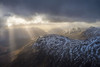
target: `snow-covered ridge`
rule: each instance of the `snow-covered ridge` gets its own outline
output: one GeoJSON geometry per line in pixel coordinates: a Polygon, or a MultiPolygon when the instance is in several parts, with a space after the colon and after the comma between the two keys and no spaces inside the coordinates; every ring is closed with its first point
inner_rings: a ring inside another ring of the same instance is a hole
{"type": "MultiPolygon", "coordinates": [[[[13,62],[11,65],[11,67],[100,67],[100,37],[99,35],[95,36],[94,35],[90,37],[86,37],[88,38],[84,40],[78,40],[69,38],[64,36],[53,34],[52,35],[48,35],[38,38],[38,39],[33,45],[33,43],[32,41],[29,45],[25,46],[25,48],[20,52],[18,56],[13,62]]],[[[88,30],[87,32],[89,33],[88,30]]]]}
{"type": "Polygon", "coordinates": [[[85,36],[90,35],[92,36],[85,40],[77,40],[71,39],[67,37],[62,36],[53,34],[54,35],[49,35],[39,38],[33,46],[33,48],[35,48],[37,50],[44,51],[45,54],[46,52],[46,54],[54,57],[60,61],[67,59],[68,60],[71,62],[72,62],[76,61],[74,62],[78,63],[80,62],[80,64],[81,62],[80,67],[85,64],[87,63],[91,63],[91,66],[97,66],[99,64],[100,66],[100,39],[99,32],[100,34],[99,28],[95,29],[96,28],[91,28],[87,30],[83,33],[87,33],[86,34],[85,36]],[[79,61],[80,59],[81,61],[79,61]]]}
{"type": "Polygon", "coordinates": [[[84,30],[83,35],[87,37],[91,37],[100,36],[100,27],[92,27],[88,28],[85,32],[84,30]]]}

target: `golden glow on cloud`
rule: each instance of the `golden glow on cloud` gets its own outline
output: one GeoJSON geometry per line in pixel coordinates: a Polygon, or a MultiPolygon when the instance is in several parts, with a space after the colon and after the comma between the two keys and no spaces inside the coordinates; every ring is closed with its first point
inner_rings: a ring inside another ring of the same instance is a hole
{"type": "Polygon", "coordinates": [[[48,23],[50,21],[42,19],[45,17],[41,15],[33,16],[31,20],[27,20],[24,18],[20,17],[13,15],[15,16],[12,16],[8,17],[6,23],[7,21],[7,26],[9,27],[15,25],[22,25],[35,24],[48,23]]]}
{"type": "Polygon", "coordinates": [[[13,25],[11,23],[7,23],[8,28],[9,27],[13,25]]]}
{"type": "Polygon", "coordinates": [[[96,26],[100,26],[100,22],[91,23],[83,22],[50,22],[50,21],[46,19],[45,20],[43,19],[47,17],[45,15],[41,15],[40,13],[40,15],[38,14],[36,15],[31,17],[31,19],[26,19],[22,17],[14,15],[8,17],[6,21],[7,24],[5,24],[9,27],[16,25],[26,25],[39,24],[48,24],[46,23],[51,24],[56,24],[56,26],[58,25],[62,26],[60,25],[63,24],[66,26],[77,27],[85,27],[96,26]]]}

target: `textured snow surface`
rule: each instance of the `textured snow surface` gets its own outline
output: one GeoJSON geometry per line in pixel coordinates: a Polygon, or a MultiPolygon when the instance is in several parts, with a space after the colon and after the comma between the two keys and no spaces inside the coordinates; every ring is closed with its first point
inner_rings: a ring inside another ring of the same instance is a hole
{"type": "Polygon", "coordinates": [[[40,50],[43,50],[45,54],[46,53],[48,55],[55,57],[56,59],[62,61],[66,59],[70,61],[70,62],[74,62],[74,64],[80,63],[80,65],[78,66],[82,67],[80,66],[84,65],[89,62],[90,64],[91,62],[91,67],[93,66],[94,67],[97,65],[100,65],[100,36],[97,36],[89,38],[85,40],[74,40],[63,36],[57,35],[49,35],[39,38],[33,46],[33,48],[40,50]]]}
{"type": "Polygon", "coordinates": [[[83,35],[87,37],[91,37],[100,36],[100,27],[92,27],[88,28],[85,32],[84,30],[83,35]]]}

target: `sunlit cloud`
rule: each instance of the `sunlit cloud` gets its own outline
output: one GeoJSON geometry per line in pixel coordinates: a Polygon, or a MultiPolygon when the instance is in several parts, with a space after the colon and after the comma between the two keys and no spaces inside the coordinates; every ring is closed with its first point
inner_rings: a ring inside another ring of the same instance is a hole
{"type": "MultiPolygon", "coordinates": [[[[9,27],[15,26],[26,25],[24,26],[32,25],[36,24],[40,26],[39,24],[56,24],[56,27],[60,25],[59,24],[64,24],[69,27],[85,27],[96,26],[100,26],[100,22],[98,21],[97,21],[93,23],[87,22],[77,21],[73,22],[63,21],[65,22],[61,21],[62,22],[58,21],[59,22],[50,21],[50,20],[47,15],[43,14],[39,14],[33,15],[29,17],[24,17],[17,15],[14,14],[12,15],[8,17],[7,17],[6,21],[6,25],[9,27]]],[[[63,27],[61,25],[59,26],[63,27]]]]}
{"type": "Polygon", "coordinates": [[[9,27],[12,26],[12,23],[7,23],[8,28],[9,27]]]}
{"type": "Polygon", "coordinates": [[[28,20],[24,18],[14,15],[9,17],[8,17],[6,21],[7,24],[5,24],[9,27],[15,25],[23,25],[36,24],[48,23],[50,21],[42,19],[46,16],[39,15],[33,16],[32,19],[28,20]]]}

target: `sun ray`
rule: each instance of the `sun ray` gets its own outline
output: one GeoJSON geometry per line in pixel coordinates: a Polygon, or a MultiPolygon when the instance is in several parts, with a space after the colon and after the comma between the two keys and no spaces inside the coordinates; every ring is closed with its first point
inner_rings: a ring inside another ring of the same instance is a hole
{"type": "Polygon", "coordinates": [[[10,51],[13,51],[16,47],[16,45],[15,41],[13,28],[10,28],[9,31],[9,43],[10,51]]]}
{"type": "Polygon", "coordinates": [[[34,40],[31,30],[28,26],[25,26],[25,28],[31,40],[34,40]]]}

